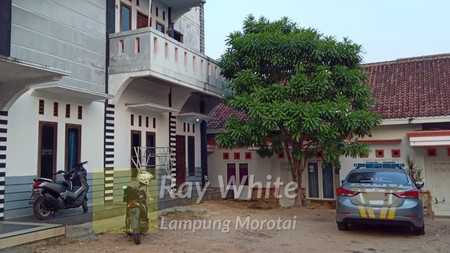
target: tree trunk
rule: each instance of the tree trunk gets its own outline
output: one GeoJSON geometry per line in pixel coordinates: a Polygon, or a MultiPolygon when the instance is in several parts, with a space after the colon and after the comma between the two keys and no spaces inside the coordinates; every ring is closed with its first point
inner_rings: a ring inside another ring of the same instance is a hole
{"type": "Polygon", "coordinates": [[[303,199],[305,198],[304,193],[302,190],[302,177],[303,171],[302,160],[293,159],[293,171],[295,171],[296,177],[297,178],[293,178],[293,181],[297,183],[298,188],[297,189],[297,197],[295,203],[297,205],[301,204],[302,206],[303,204],[303,199]]]}

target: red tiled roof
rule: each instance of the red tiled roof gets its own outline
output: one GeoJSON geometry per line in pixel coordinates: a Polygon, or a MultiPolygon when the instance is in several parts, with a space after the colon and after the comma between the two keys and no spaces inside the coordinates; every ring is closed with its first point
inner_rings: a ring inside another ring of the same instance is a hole
{"type": "MultiPolygon", "coordinates": [[[[368,82],[371,87],[375,102],[374,111],[381,114],[383,119],[419,117],[446,116],[450,115],[450,54],[442,54],[440,55],[434,55],[410,58],[405,58],[392,61],[364,64],[363,67],[367,72],[369,76],[368,82]]],[[[221,128],[229,115],[234,115],[240,119],[248,119],[245,114],[222,104],[220,104],[212,114],[216,118],[208,122],[208,127],[214,129],[221,128]]]]}
{"type": "Polygon", "coordinates": [[[374,111],[380,113],[383,119],[401,118],[443,116],[450,115],[450,101],[449,97],[450,91],[450,54],[442,54],[428,56],[400,59],[393,61],[368,64],[362,66],[367,70],[369,77],[369,81],[375,101],[374,111]]]}
{"type": "Polygon", "coordinates": [[[214,119],[208,121],[208,128],[213,129],[217,129],[222,128],[228,117],[233,115],[242,120],[247,120],[248,116],[243,112],[230,107],[222,103],[220,103],[210,114],[210,116],[214,117],[214,119]]]}

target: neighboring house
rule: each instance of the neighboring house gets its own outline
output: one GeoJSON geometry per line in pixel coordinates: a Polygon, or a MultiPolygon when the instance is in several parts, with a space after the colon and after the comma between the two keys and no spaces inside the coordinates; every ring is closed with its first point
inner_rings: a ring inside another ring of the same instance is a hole
{"type": "Polygon", "coordinates": [[[222,79],[215,61],[204,54],[204,27],[203,0],[113,0],[53,1],[1,0],[0,5],[0,220],[33,214],[28,203],[33,178],[39,176],[52,178],[57,170],[68,170],[79,161],[89,160],[90,203],[107,204],[120,201],[122,192],[118,183],[131,179],[135,174],[131,157],[135,156],[134,147],[150,147],[144,150],[155,155],[144,166],[161,175],[167,174],[173,187],[187,181],[201,181],[206,171],[206,116],[217,104],[223,92],[222,79]]]}
{"type": "MultiPolygon", "coordinates": [[[[404,163],[407,155],[412,156],[423,170],[425,185],[432,195],[435,213],[439,215],[450,215],[450,185],[444,182],[450,178],[450,100],[448,96],[450,92],[450,54],[445,54],[401,59],[393,61],[368,64],[363,65],[369,76],[369,84],[372,88],[375,104],[374,111],[381,114],[383,120],[381,125],[374,129],[372,135],[358,140],[369,143],[372,152],[369,156],[356,159],[345,157],[341,158],[342,168],[339,173],[339,179],[343,179],[353,167],[354,163],[395,161],[404,163]]],[[[270,159],[259,158],[256,153],[248,149],[226,150],[210,145],[209,176],[212,186],[219,186],[216,178],[219,174],[226,178],[228,174],[240,174],[239,166],[245,166],[244,173],[255,174],[259,180],[264,180],[267,174],[290,176],[287,170],[282,168],[285,161],[282,153],[270,159]]],[[[333,177],[333,169],[327,167],[322,170],[320,157],[311,160],[303,176],[307,199],[328,200],[335,198],[334,190],[340,181],[333,177]]],[[[222,104],[210,115],[217,118],[208,123],[210,139],[222,128],[227,117],[232,114],[242,119],[246,116],[222,104]]]]}

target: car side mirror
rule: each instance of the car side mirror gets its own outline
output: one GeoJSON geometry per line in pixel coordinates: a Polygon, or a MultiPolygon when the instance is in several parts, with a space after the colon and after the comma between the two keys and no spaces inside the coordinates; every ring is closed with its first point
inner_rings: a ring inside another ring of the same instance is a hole
{"type": "Polygon", "coordinates": [[[345,180],[341,180],[341,186],[343,184],[345,180]]]}
{"type": "Polygon", "coordinates": [[[424,183],[425,182],[419,181],[415,183],[415,186],[418,187],[416,188],[420,190],[421,189],[424,187],[424,183]]]}

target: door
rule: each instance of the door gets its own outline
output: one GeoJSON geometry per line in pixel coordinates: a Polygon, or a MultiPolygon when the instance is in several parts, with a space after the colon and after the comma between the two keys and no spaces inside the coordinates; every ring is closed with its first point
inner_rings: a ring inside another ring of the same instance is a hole
{"type": "Polygon", "coordinates": [[[147,132],[146,135],[146,148],[147,146],[146,152],[147,152],[146,156],[148,157],[147,162],[147,168],[149,172],[156,176],[156,161],[155,156],[156,152],[156,148],[155,133],[153,132],[147,132]]]}
{"type": "Polygon", "coordinates": [[[66,125],[66,153],[65,157],[66,161],[66,171],[71,171],[74,166],[80,162],[81,144],[81,125],[67,124],[66,125]]]}
{"type": "Polygon", "coordinates": [[[188,136],[188,166],[189,176],[195,176],[195,137],[193,136],[188,136]]]}
{"type": "Polygon", "coordinates": [[[186,182],[186,143],[185,136],[179,135],[177,135],[176,138],[176,157],[175,155],[176,161],[176,186],[178,187],[182,184],[186,182]]]}
{"type": "Polygon", "coordinates": [[[56,157],[57,145],[56,147],[57,139],[57,123],[49,122],[39,122],[39,151],[38,157],[39,161],[38,176],[46,178],[54,178],[54,174],[56,171],[56,157]]]}
{"type": "Polygon", "coordinates": [[[308,174],[308,194],[309,198],[319,198],[318,171],[318,163],[308,163],[308,168],[307,166],[308,174]]]}
{"type": "Polygon", "coordinates": [[[434,211],[438,214],[446,214],[446,215],[450,214],[450,185],[448,181],[450,177],[450,162],[446,161],[436,161],[432,163],[432,179],[430,183],[431,191],[433,207],[433,211],[434,211]]]}
{"type": "Polygon", "coordinates": [[[136,165],[136,164],[140,164],[140,154],[141,140],[141,132],[139,131],[132,130],[131,133],[131,177],[134,178],[137,176],[138,171],[136,165]]]}
{"type": "Polygon", "coordinates": [[[315,199],[334,199],[334,175],[333,168],[331,164],[324,166],[325,167],[319,166],[319,162],[310,162],[307,167],[308,175],[308,193],[307,197],[315,199]]]}

